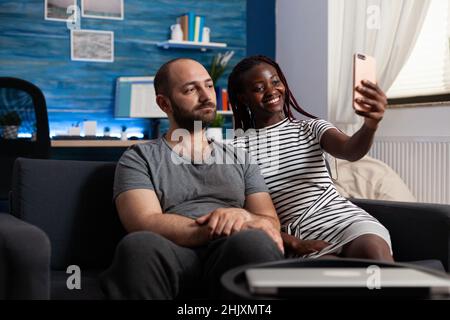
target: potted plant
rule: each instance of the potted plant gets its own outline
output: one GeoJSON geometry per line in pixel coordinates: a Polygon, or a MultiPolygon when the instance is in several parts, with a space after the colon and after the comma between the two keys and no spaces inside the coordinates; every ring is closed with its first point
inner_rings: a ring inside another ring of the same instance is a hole
{"type": "Polygon", "coordinates": [[[18,130],[22,122],[22,121],[17,111],[10,111],[0,116],[0,127],[2,127],[3,131],[2,135],[4,139],[13,139],[17,138],[18,134],[18,130]]]}
{"type": "Polygon", "coordinates": [[[218,81],[225,71],[227,67],[229,62],[234,54],[234,51],[227,51],[225,54],[219,53],[213,57],[211,65],[209,72],[215,86],[215,90],[216,94],[218,110],[222,110],[222,88],[218,85],[218,81]]]}
{"type": "Polygon", "coordinates": [[[225,120],[222,114],[217,113],[215,118],[214,120],[209,126],[206,131],[206,135],[208,139],[211,139],[217,141],[222,141],[223,139],[223,129],[222,129],[225,122],[225,120]]]}
{"type": "Polygon", "coordinates": [[[215,85],[226,69],[229,62],[234,54],[234,51],[227,51],[226,53],[222,54],[223,53],[218,53],[217,55],[213,57],[210,70],[209,72],[212,79],[215,85]]]}

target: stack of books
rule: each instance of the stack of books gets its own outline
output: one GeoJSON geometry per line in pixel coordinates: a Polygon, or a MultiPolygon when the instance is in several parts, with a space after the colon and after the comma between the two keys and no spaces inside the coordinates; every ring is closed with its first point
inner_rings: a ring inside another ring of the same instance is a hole
{"type": "Polygon", "coordinates": [[[231,107],[229,103],[228,94],[227,89],[225,89],[220,87],[216,87],[217,108],[218,111],[231,111],[231,107]]]}
{"type": "Polygon", "coordinates": [[[183,32],[183,40],[186,41],[202,42],[203,38],[203,29],[205,22],[205,16],[197,15],[193,12],[189,12],[177,18],[178,23],[180,24],[183,32]]]}

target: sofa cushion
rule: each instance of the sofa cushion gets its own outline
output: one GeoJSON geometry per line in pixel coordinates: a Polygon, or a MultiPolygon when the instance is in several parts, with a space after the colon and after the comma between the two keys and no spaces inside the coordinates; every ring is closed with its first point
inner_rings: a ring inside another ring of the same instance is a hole
{"type": "Polygon", "coordinates": [[[15,162],[12,195],[12,213],[21,219],[39,227],[47,234],[51,242],[52,250],[51,265],[52,269],[64,270],[70,265],[77,265],[84,269],[99,269],[107,267],[111,262],[116,245],[125,233],[122,227],[112,201],[112,188],[114,176],[115,163],[105,162],[72,161],[54,160],[41,160],[20,158],[15,162]]]}

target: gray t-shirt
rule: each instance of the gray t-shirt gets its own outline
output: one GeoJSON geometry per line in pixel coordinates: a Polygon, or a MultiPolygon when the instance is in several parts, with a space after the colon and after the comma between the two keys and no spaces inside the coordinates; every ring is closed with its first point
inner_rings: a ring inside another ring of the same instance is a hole
{"type": "Polygon", "coordinates": [[[194,164],[188,159],[177,154],[168,144],[164,137],[146,143],[138,144],[125,152],[120,159],[116,168],[114,186],[114,200],[120,193],[134,189],[147,189],[154,190],[159,200],[163,212],[174,213],[189,217],[196,218],[209,213],[218,208],[228,208],[232,207],[243,208],[246,196],[257,192],[268,192],[267,187],[256,163],[250,159],[248,154],[241,149],[235,147],[214,142],[210,144],[213,151],[209,161],[213,163],[194,164]]]}

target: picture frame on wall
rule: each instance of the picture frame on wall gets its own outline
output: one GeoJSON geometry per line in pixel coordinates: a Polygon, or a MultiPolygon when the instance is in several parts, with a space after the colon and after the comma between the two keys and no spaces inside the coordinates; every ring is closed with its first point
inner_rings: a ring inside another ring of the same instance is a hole
{"type": "Polygon", "coordinates": [[[114,62],[114,32],[110,31],[86,30],[71,30],[71,60],[76,61],[106,62],[114,62]]]}
{"type": "Polygon", "coordinates": [[[45,8],[44,9],[44,14],[45,20],[66,22],[71,17],[72,13],[67,13],[67,9],[71,6],[77,6],[77,0],[45,0],[44,3],[45,8]]]}
{"type": "Polygon", "coordinates": [[[124,19],[124,0],[81,0],[81,9],[82,17],[87,18],[103,19],[122,20],[124,19]]]}

